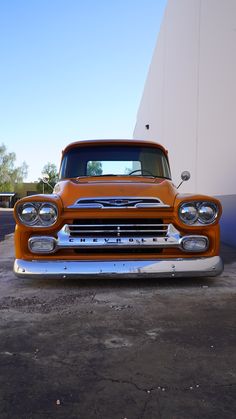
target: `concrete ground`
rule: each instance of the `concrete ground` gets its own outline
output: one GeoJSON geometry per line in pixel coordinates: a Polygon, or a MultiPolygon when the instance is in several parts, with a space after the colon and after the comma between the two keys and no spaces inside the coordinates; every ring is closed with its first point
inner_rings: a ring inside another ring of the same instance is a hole
{"type": "Polygon", "coordinates": [[[203,418],[236,419],[236,250],[223,246],[222,252],[226,265],[222,276],[214,279],[154,280],[102,280],[94,281],[20,280],[13,277],[12,266],[14,257],[12,236],[8,236],[0,245],[0,419],[68,419],[188,419],[203,418]]]}

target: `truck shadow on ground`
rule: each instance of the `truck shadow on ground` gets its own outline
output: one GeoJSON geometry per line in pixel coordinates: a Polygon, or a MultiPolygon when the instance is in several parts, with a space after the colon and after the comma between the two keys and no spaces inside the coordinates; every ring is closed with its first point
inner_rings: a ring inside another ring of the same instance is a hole
{"type": "Polygon", "coordinates": [[[204,278],[169,278],[157,279],[153,278],[149,279],[136,279],[116,278],[112,279],[108,278],[88,279],[72,279],[68,280],[64,279],[45,279],[41,278],[35,279],[28,279],[20,280],[22,284],[28,288],[61,289],[87,289],[94,290],[97,292],[105,290],[115,292],[115,291],[128,290],[132,291],[137,290],[144,290],[149,291],[158,289],[167,290],[174,289],[179,291],[189,289],[209,288],[212,287],[217,288],[222,286],[221,280],[222,276],[211,278],[208,277],[204,278]]]}
{"type": "Polygon", "coordinates": [[[231,264],[235,262],[236,262],[236,248],[234,247],[229,246],[223,243],[221,243],[220,254],[223,260],[224,264],[231,264]]]}

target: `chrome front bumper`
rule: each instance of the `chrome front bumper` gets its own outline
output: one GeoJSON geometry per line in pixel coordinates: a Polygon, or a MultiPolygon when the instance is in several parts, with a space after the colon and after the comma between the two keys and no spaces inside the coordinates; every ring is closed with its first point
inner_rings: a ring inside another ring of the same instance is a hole
{"type": "Polygon", "coordinates": [[[193,258],[189,259],[185,258],[158,260],[151,260],[107,261],[39,261],[35,260],[31,261],[19,259],[16,259],[14,265],[14,272],[17,277],[26,278],[56,278],[61,279],[103,277],[116,278],[165,278],[188,277],[211,277],[219,275],[223,270],[223,263],[219,256],[204,258],[193,258]]]}

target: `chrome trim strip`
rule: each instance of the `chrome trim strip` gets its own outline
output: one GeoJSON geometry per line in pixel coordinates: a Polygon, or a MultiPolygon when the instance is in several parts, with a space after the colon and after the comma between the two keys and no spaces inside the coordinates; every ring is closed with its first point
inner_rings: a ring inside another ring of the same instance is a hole
{"type": "Polygon", "coordinates": [[[101,205],[103,204],[96,203],[92,203],[90,204],[76,204],[66,207],[69,209],[100,209],[105,208],[101,205]]]}
{"type": "Polygon", "coordinates": [[[67,207],[67,209],[111,209],[144,208],[170,208],[170,205],[164,204],[159,198],[155,197],[147,197],[115,196],[104,197],[95,197],[83,198],[76,200],[74,204],[67,207]],[[134,201],[138,202],[134,205],[123,205],[121,204],[112,206],[109,205],[109,201],[117,201],[134,201]],[[139,202],[143,200],[145,201],[153,200],[157,202],[150,203],[139,202]],[[101,202],[108,203],[108,206],[105,208],[101,202]],[[84,203],[84,201],[92,201],[88,202],[84,203]]]}
{"type": "Polygon", "coordinates": [[[52,261],[28,261],[20,259],[16,259],[14,265],[14,272],[17,277],[22,278],[30,278],[49,279],[53,278],[60,279],[87,278],[85,279],[98,278],[167,278],[190,277],[211,277],[219,275],[223,270],[223,263],[219,255],[214,257],[185,259],[180,258],[176,259],[154,260],[130,260],[118,261],[114,260],[108,261],[52,261]]]}
{"type": "Polygon", "coordinates": [[[181,247],[180,241],[170,238],[164,239],[166,238],[154,237],[150,238],[136,237],[109,237],[111,238],[103,237],[99,237],[95,238],[85,237],[87,238],[81,237],[83,238],[70,238],[69,241],[65,239],[60,238],[57,244],[57,250],[62,249],[68,248],[77,249],[82,248],[93,249],[98,248],[103,249],[112,248],[116,249],[125,248],[144,248],[149,247],[156,248],[181,247]]]}
{"type": "Polygon", "coordinates": [[[166,204],[156,203],[157,204],[152,203],[154,204],[143,203],[139,203],[134,206],[136,208],[169,208],[170,206],[166,204]]]}

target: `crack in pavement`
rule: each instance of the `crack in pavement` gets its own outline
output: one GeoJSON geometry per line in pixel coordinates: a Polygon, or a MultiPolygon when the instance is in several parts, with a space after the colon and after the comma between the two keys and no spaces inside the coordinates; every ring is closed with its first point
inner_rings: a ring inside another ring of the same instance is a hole
{"type": "MultiPolygon", "coordinates": [[[[147,410],[148,405],[150,401],[150,396],[145,402],[142,410],[140,414],[139,419],[143,419],[147,410]]],[[[159,419],[158,417],[157,419],[159,419]]]]}
{"type": "Polygon", "coordinates": [[[160,385],[156,387],[147,388],[147,387],[144,388],[138,385],[132,381],[126,380],[117,379],[106,377],[99,375],[98,374],[93,372],[96,377],[100,379],[98,380],[104,381],[108,381],[113,383],[122,384],[132,385],[134,387],[139,391],[145,392],[149,395],[153,393],[154,392],[159,392],[159,394],[161,390],[163,392],[176,391],[183,391],[204,390],[206,389],[219,387],[224,388],[231,388],[235,386],[236,386],[236,383],[230,383],[224,384],[218,383],[214,383],[210,385],[208,384],[194,384],[190,386],[185,386],[181,387],[175,386],[167,386],[169,385],[162,386],[160,385]]]}
{"type": "MultiPolygon", "coordinates": [[[[133,386],[136,390],[143,392],[150,396],[152,393],[157,392],[160,394],[160,392],[168,392],[173,391],[177,392],[186,391],[203,390],[215,388],[231,388],[236,387],[236,382],[228,383],[218,383],[218,382],[210,384],[200,384],[200,382],[191,385],[185,386],[178,386],[160,385],[153,387],[143,387],[130,380],[126,380],[122,379],[107,377],[101,375],[94,371],[91,371],[91,374],[95,376],[99,381],[105,381],[117,384],[122,384],[129,385],[133,386]]],[[[6,365],[6,358],[10,359],[8,363],[10,366],[12,358],[26,358],[38,361],[43,361],[40,358],[40,354],[37,349],[34,352],[30,353],[0,352],[1,357],[4,365],[6,365]]],[[[63,365],[70,369],[75,373],[76,362],[74,363],[67,362],[59,359],[54,359],[51,360],[52,363],[63,365]]]]}

